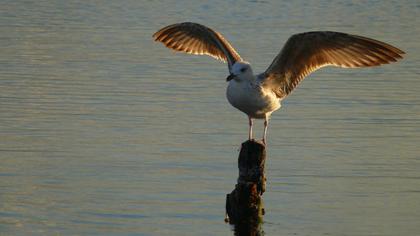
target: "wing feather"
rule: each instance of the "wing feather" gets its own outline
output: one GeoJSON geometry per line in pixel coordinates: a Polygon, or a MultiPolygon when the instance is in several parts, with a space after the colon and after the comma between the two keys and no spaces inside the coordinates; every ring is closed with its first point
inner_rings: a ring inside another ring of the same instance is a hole
{"type": "Polygon", "coordinates": [[[228,63],[229,69],[237,61],[242,61],[242,59],[239,55],[226,39],[219,33],[203,25],[189,22],[184,22],[171,25],[165,27],[156,32],[153,36],[154,40],[161,42],[167,47],[177,51],[180,51],[192,54],[201,55],[205,54],[228,63]]]}
{"type": "Polygon", "coordinates": [[[402,58],[403,51],[389,44],[373,39],[365,37],[336,32],[324,31],[316,31],[297,34],[290,37],[281,51],[263,74],[266,78],[264,82],[274,90],[278,97],[283,97],[288,95],[299,83],[303,79],[312,72],[320,68],[327,66],[333,66],[349,68],[376,66],[396,61],[402,58]]]}

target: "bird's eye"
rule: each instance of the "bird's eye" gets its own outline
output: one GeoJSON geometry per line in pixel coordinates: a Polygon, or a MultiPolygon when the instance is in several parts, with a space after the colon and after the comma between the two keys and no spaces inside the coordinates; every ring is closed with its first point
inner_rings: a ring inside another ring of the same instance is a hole
{"type": "Polygon", "coordinates": [[[240,70],[241,72],[245,72],[246,70],[246,68],[241,68],[240,70]]]}

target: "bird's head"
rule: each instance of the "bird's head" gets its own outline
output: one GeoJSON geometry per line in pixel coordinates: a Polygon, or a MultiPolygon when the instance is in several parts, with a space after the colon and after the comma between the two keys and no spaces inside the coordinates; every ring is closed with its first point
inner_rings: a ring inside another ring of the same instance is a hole
{"type": "Polygon", "coordinates": [[[253,76],[253,73],[251,67],[249,63],[245,61],[239,61],[232,65],[232,66],[230,70],[230,74],[226,79],[226,81],[230,81],[230,80],[234,79],[238,81],[248,78],[253,76]]]}

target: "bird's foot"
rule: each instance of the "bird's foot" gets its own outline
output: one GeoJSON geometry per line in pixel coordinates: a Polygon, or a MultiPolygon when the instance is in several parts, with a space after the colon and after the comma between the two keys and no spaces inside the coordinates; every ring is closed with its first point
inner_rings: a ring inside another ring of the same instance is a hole
{"type": "Polygon", "coordinates": [[[266,139],[264,138],[263,137],[262,142],[265,146],[266,144],[266,139]]]}

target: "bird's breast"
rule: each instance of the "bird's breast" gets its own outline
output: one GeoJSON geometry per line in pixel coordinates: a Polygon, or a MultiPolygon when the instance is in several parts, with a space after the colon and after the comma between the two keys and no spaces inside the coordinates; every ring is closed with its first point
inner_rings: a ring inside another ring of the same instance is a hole
{"type": "Polygon", "coordinates": [[[261,86],[259,84],[248,81],[241,81],[231,80],[227,88],[227,98],[230,104],[241,111],[245,113],[253,118],[262,119],[270,115],[274,111],[280,108],[280,101],[275,95],[272,91],[267,91],[261,86]]]}

